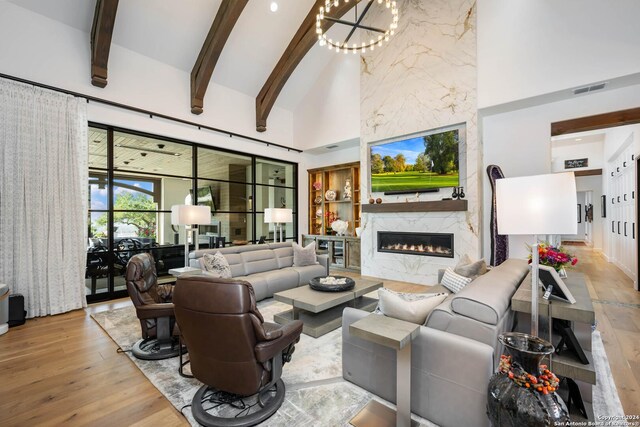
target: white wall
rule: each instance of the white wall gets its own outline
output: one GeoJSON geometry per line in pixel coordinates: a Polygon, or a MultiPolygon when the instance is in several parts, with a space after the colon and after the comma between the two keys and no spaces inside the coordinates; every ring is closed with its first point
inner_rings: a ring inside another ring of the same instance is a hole
{"type": "Polygon", "coordinates": [[[638,34],[638,17],[640,13],[640,2],[636,0],[617,0],[613,2],[601,0],[540,0],[530,1],[478,0],[478,104],[480,109],[544,94],[640,72],[640,46],[638,34]]]}
{"type": "Polygon", "coordinates": [[[577,230],[576,234],[572,235],[562,235],[562,240],[577,241],[585,241],[586,239],[585,232],[586,234],[585,223],[585,214],[584,216],[585,208],[585,197],[586,195],[584,191],[577,191],[577,203],[580,207],[579,222],[577,225],[577,230]]]}
{"type": "MultiPolygon", "coordinates": [[[[585,96],[514,111],[482,117],[482,141],[485,170],[487,165],[495,164],[501,167],[506,177],[524,176],[548,173],[551,171],[550,152],[550,127],[552,122],[630,108],[640,107],[640,84],[610,91],[598,92],[585,96]]],[[[486,174],[483,169],[483,205],[485,214],[482,229],[484,255],[490,254],[489,214],[491,206],[491,191],[486,174]]],[[[530,241],[531,237],[519,237],[511,236],[510,241],[510,257],[523,258],[527,255],[525,244],[530,241]]]]}
{"type": "Polygon", "coordinates": [[[578,142],[574,143],[560,142],[555,141],[551,143],[551,160],[552,164],[551,169],[552,172],[563,172],[567,171],[564,164],[564,160],[583,158],[588,158],[588,167],[570,169],[570,171],[577,171],[591,169],[601,169],[604,164],[604,140],[597,142],[592,142],[584,143],[578,142]]]}
{"type": "Polygon", "coordinates": [[[338,142],[359,138],[360,134],[360,55],[336,55],[323,71],[319,78],[294,112],[294,141],[297,148],[308,149],[327,145],[338,142]]]}
{"type": "MultiPolygon", "coordinates": [[[[134,106],[289,146],[293,146],[293,113],[277,107],[271,111],[267,133],[255,132],[255,99],[212,82],[209,86],[204,102],[204,113],[199,116],[190,114],[190,75],[183,71],[113,44],[110,51],[108,85],[104,90],[90,85],[90,53],[89,34],[4,1],[0,1],[0,72],[45,84],[134,106]]],[[[227,142],[242,151],[250,151],[257,147],[255,143],[235,141],[227,142]]],[[[91,110],[90,120],[103,121],[102,117],[91,110]]],[[[118,124],[124,127],[133,127],[126,118],[118,124]]],[[[130,121],[135,124],[139,118],[135,118],[130,121]]]]}

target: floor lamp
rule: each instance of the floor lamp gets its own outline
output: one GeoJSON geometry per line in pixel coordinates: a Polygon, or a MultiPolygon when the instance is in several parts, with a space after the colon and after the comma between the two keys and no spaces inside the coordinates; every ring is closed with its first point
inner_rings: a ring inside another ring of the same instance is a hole
{"type": "MultiPolygon", "coordinates": [[[[282,242],[284,241],[282,233],[282,223],[290,223],[293,221],[292,210],[287,208],[266,208],[264,214],[264,223],[275,224],[280,232],[280,236],[279,241],[282,242]]],[[[274,240],[275,242],[275,235],[274,240]]]]}
{"type": "Polygon", "coordinates": [[[207,225],[211,223],[211,210],[209,206],[197,205],[173,205],[171,209],[171,221],[172,225],[185,225],[185,267],[189,267],[189,261],[188,257],[189,253],[189,235],[194,230],[193,225],[207,225]]]}
{"type": "Polygon", "coordinates": [[[558,235],[567,234],[572,235],[577,233],[577,198],[575,178],[573,172],[512,178],[503,178],[496,181],[496,206],[498,233],[502,235],[533,235],[531,271],[532,282],[531,287],[532,296],[531,301],[531,335],[538,336],[538,292],[539,270],[538,235],[558,235]]]}

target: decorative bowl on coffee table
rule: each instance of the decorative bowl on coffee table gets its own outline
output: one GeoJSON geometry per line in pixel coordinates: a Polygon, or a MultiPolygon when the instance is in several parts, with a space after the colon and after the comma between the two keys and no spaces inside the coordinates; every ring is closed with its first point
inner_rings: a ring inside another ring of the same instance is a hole
{"type": "Polygon", "coordinates": [[[349,277],[341,276],[323,276],[314,278],[309,281],[309,286],[313,289],[317,291],[330,292],[336,292],[347,291],[353,289],[355,285],[355,281],[349,277]],[[321,283],[329,277],[333,277],[340,283],[321,283]]]}

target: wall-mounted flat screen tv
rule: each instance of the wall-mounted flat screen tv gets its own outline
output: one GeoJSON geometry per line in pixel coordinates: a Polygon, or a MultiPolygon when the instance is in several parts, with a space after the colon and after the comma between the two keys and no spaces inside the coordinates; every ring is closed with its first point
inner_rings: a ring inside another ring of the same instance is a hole
{"type": "Polygon", "coordinates": [[[455,187],[459,186],[459,147],[464,127],[457,127],[453,129],[433,132],[426,132],[418,136],[412,136],[405,139],[372,144],[370,148],[370,160],[371,192],[383,192],[387,194],[397,194],[433,191],[440,188],[455,187]]]}

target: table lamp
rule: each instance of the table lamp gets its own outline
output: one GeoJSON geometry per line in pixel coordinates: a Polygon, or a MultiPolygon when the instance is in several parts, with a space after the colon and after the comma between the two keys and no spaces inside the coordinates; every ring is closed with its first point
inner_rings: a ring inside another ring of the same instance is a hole
{"type": "Polygon", "coordinates": [[[188,257],[189,251],[189,234],[194,230],[193,225],[207,225],[211,223],[211,211],[209,206],[195,205],[173,205],[171,208],[171,221],[172,225],[185,225],[185,267],[189,267],[188,257]]]}
{"type": "Polygon", "coordinates": [[[532,294],[531,303],[531,335],[538,336],[538,297],[539,267],[538,235],[563,234],[577,234],[577,198],[575,177],[573,172],[542,175],[500,179],[496,181],[496,204],[498,232],[503,235],[533,235],[531,271],[532,280],[531,287],[532,294]]]}
{"type": "Polygon", "coordinates": [[[293,220],[292,209],[286,208],[266,208],[264,212],[264,223],[276,224],[280,233],[280,237],[279,241],[283,243],[282,224],[285,223],[291,223],[293,220]]]}

